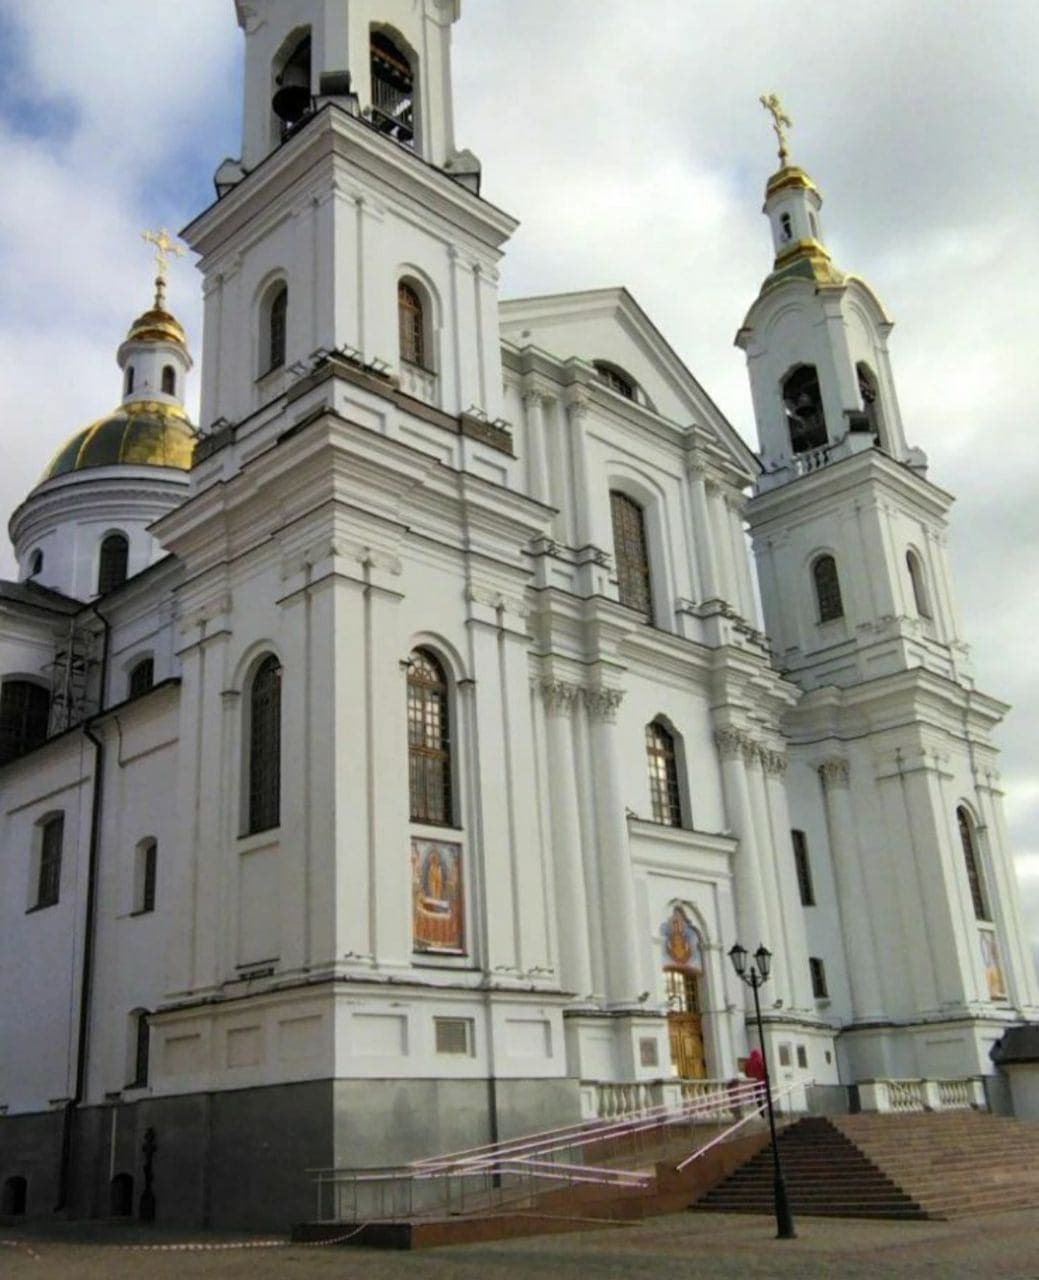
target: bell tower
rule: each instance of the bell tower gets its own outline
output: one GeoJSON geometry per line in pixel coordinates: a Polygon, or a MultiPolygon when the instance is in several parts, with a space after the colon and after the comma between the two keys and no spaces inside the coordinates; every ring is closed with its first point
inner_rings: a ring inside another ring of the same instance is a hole
{"type": "MultiPolygon", "coordinates": [[[[462,415],[490,425],[503,420],[502,379],[498,322],[498,263],[516,222],[480,197],[480,167],[475,157],[454,147],[450,35],[460,15],[460,0],[235,0],[236,15],[245,35],[244,136],[242,158],[223,161],[216,174],[217,201],[184,230],[184,238],[201,257],[205,302],[201,428],[240,422],[278,403],[324,360],[333,355],[364,374],[373,393],[401,393],[457,421],[462,415]]],[[[356,407],[356,412],[385,426],[385,405],[356,407]]]]}
{"type": "Polygon", "coordinates": [[[763,469],[748,511],[767,630],[777,665],[803,692],[783,721],[790,748],[789,803],[800,851],[817,873],[815,901],[805,906],[805,926],[828,1010],[844,1024],[838,1046],[847,1078],[974,1075],[986,1070],[988,1049],[1008,1022],[1035,1016],[1039,998],[1003,817],[993,730],[1008,708],[976,689],[953,597],[947,549],[951,496],[928,479],[926,457],[906,442],[887,347],[892,322],[871,286],[835,266],[823,235],[820,189],[788,155],[789,118],[774,94],[762,99],[778,134],[780,167],[767,181],[764,209],[771,228],[775,260],[735,340],[747,356],[763,469]]]}
{"type": "Polygon", "coordinates": [[[451,31],[461,12],[461,0],[236,0],[237,17],[246,37],[245,109],[242,166],[249,172],[284,141],[285,137],[326,100],[344,101],[378,129],[439,168],[472,167],[472,157],[462,159],[455,154],[451,73],[451,31]]]}

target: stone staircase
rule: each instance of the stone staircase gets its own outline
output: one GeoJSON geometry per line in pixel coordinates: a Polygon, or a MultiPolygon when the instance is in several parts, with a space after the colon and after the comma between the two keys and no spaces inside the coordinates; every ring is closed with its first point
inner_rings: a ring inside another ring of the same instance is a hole
{"type": "MultiPolygon", "coordinates": [[[[942,1219],[1005,1209],[1039,1206],[1039,1125],[970,1111],[891,1115],[866,1114],[801,1120],[780,1133],[780,1151],[792,1208],[795,1214],[868,1218],[942,1219]]],[[[773,1207],[771,1151],[765,1148],[695,1203],[697,1209],[728,1212],[770,1213],[773,1207]]]]}

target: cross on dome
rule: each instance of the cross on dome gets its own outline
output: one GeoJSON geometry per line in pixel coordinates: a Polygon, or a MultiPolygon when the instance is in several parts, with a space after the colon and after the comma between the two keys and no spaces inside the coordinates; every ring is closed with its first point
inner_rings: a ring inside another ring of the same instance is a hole
{"type": "Polygon", "coordinates": [[[793,127],[793,122],[777,93],[773,92],[761,95],[759,100],[761,104],[772,117],[773,121],[773,128],[776,133],[779,145],[779,158],[781,165],[786,165],[789,156],[788,149],[788,130],[793,127]]]}
{"type": "Polygon", "coordinates": [[[162,228],[158,231],[144,230],[141,238],[154,246],[156,251],[156,307],[162,309],[165,305],[165,292],[170,264],[171,255],[178,257],[185,255],[186,250],[176,240],[167,229],[162,228]]]}

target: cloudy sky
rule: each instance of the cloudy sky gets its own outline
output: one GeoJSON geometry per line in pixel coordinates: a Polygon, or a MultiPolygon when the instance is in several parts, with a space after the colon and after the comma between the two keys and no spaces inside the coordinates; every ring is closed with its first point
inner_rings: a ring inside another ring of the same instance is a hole
{"type": "MultiPolygon", "coordinates": [[[[1034,650],[1038,622],[1039,356],[1035,351],[1036,281],[1039,276],[1039,4],[1032,0],[553,0],[466,0],[456,42],[457,137],[484,159],[485,195],[523,220],[504,270],[509,295],[626,283],[743,434],[754,439],[746,379],[732,336],[770,263],[768,228],[760,213],[764,179],[774,164],[773,138],[757,100],[762,90],[779,89],[796,121],[792,152],[823,187],[828,237],[837,262],[871,280],[898,323],[891,345],[908,436],[930,454],[932,478],[958,495],[953,527],[953,557],[961,608],[981,687],[1015,704],[1001,735],[1009,814],[1033,930],[1039,940],[1039,777],[1034,728],[1039,716],[1034,650]]],[[[6,519],[64,437],[119,399],[114,353],[130,319],[149,302],[151,262],[138,234],[144,226],[181,226],[212,199],[211,174],[223,156],[239,154],[241,45],[231,0],[0,0],[0,434],[0,511],[6,519]]],[[[194,271],[177,268],[170,301],[199,348],[200,304],[194,271]]]]}

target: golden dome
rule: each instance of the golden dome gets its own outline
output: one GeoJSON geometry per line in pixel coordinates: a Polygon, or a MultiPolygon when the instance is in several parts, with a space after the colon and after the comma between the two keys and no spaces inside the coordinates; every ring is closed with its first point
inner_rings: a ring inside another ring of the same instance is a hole
{"type": "Polygon", "coordinates": [[[180,407],[153,401],[140,400],[124,405],[78,432],[57,453],[43,475],[41,482],[60,476],[93,468],[119,465],[161,467],[189,471],[193,462],[196,432],[180,407]]]}
{"type": "Polygon", "coordinates": [[[186,333],[179,321],[162,306],[155,306],[134,321],[127,335],[126,342],[171,342],[186,348],[187,344],[186,333]]]}
{"type": "Polygon", "coordinates": [[[769,178],[766,189],[766,201],[782,189],[797,188],[808,191],[817,192],[818,188],[808,174],[801,167],[790,165],[785,165],[769,178]]]}

